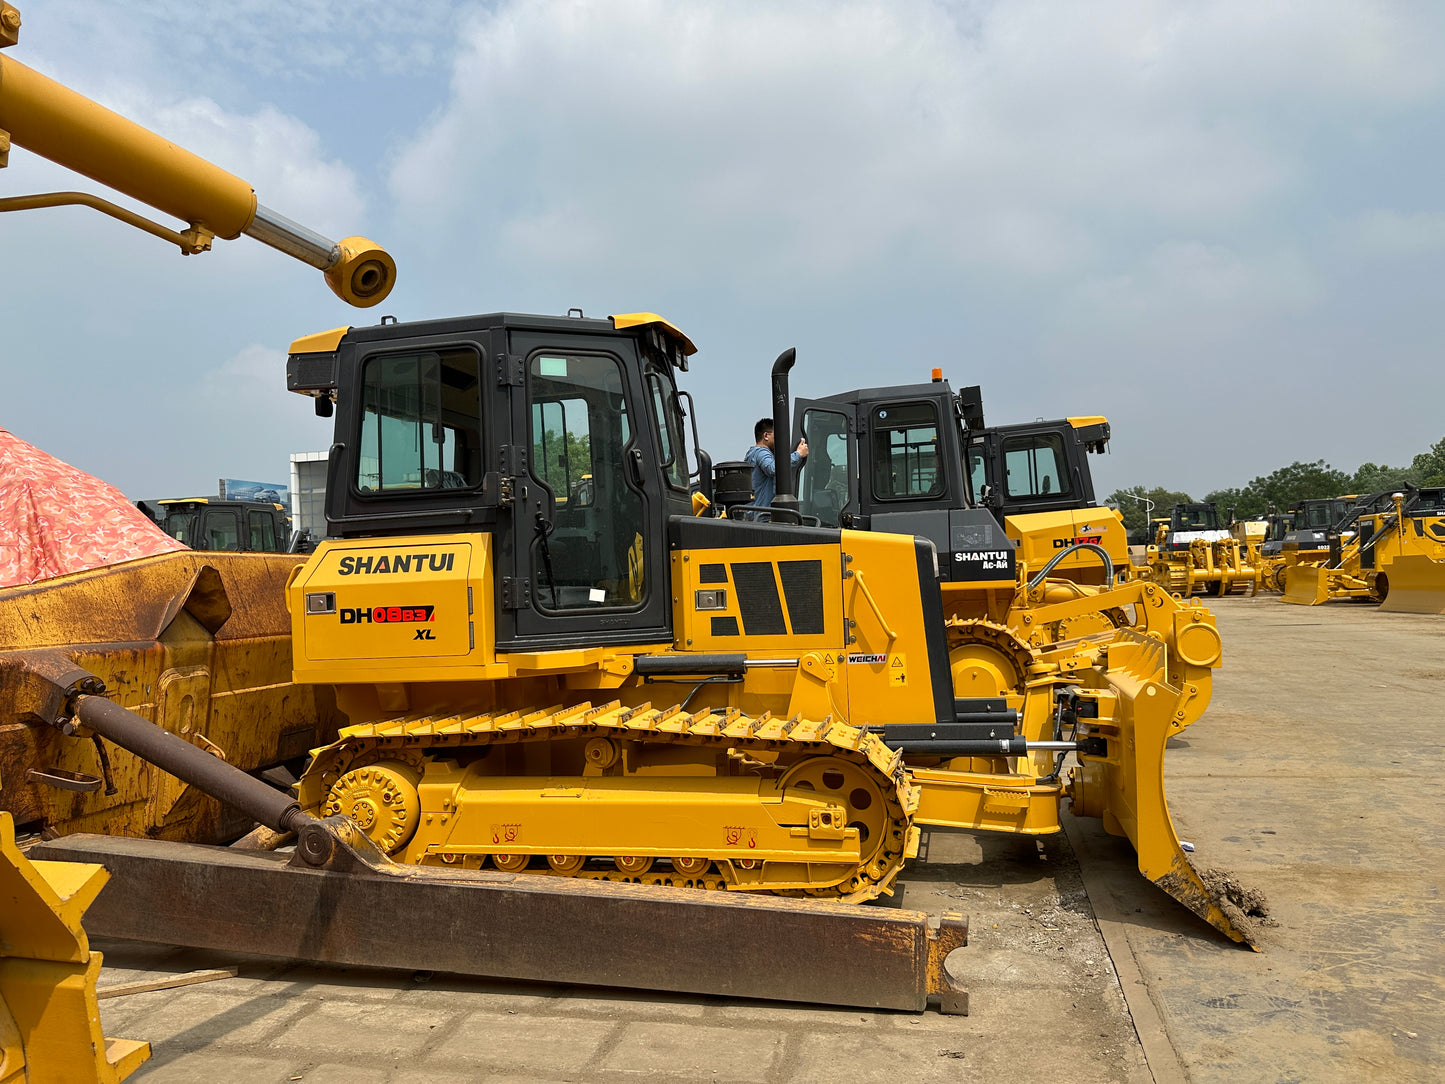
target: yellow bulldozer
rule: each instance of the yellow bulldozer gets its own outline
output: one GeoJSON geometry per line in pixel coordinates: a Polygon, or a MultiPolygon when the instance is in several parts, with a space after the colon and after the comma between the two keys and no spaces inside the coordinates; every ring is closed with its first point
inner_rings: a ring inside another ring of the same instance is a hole
{"type": "Polygon", "coordinates": [[[1330,535],[1336,534],[1342,543],[1348,543],[1353,537],[1353,522],[1360,499],[1357,494],[1337,497],[1302,499],[1291,505],[1272,525],[1267,542],[1262,548],[1265,564],[1266,587],[1284,593],[1290,570],[1297,566],[1319,566],[1331,558],[1330,535]]]}
{"type": "MultiPolygon", "coordinates": [[[[575,930],[582,914],[636,929],[635,939],[565,947],[574,980],[908,1008],[943,989],[941,959],[960,931],[837,905],[887,897],[925,828],[1057,833],[1061,800],[1133,843],[1142,873],[1234,941],[1250,941],[1246,917],[1197,873],[1176,837],[1163,794],[1165,743],[1200,716],[1222,648],[1210,613],[1149,583],[1102,582],[1047,611],[1056,635],[1035,640],[1007,620],[1018,578],[1017,548],[986,509],[950,509],[946,549],[922,535],[802,524],[790,479],[782,479],[770,524],[706,516],[711,479],[677,383],[696,351],[682,331],[651,312],[596,318],[497,314],[328,330],[293,343],[285,380],[334,423],[326,504],[331,537],[307,557],[180,552],[0,592],[0,748],[7,750],[0,801],[28,831],[64,835],[36,853],[102,861],[116,876],[93,916],[109,934],[202,945],[246,944],[274,955],[547,978],[550,921],[575,930]],[[227,809],[296,841],[292,857],[193,845],[232,835],[227,809]],[[918,981],[894,996],[881,975],[895,955],[918,981]],[[263,769],[312,749],[296,785],[263,769]],[[807,974],[791,987],[773,963],[787,956],[807,974]],[[830,939],[808,931],[864,925],[874,932],[830,939]],[[770,961],[765,974],[745,974],[753,954],[770,961]]],[[[189,222],[169,239],[192,251],[242,231],[325,268],[332,289],[358,305],[379,301],[393,278],[389,256],[361,238],[333,244],[260,207],[246,185],[2,57],[0,123],[15,139],[189,222]]],[[[909,478],[923,417],[886,418],[876,468],[909,478]]],[[[787,447],[789,350],[772,367],[775,412],[787,447]]],[[[98,200],[63,194],[0,203],[6,209],[98,200]]],[[[962,431],[940,423],[936,437],[963,463],[962,431]]]]}
{"type": "Polygon", "coordinates": [[[1173,505],[1168,521],[1158,523],[1153,541],[1148,550],[1148,570],[1154,582],[1169,591],[1187,597],[1197,593],[1206,593],[1217,596],[1239,593],[1258,594],[1263,578],[1263,570],[1247,543],[1222,526],[1217,507],[1212,503],[1190,503],[1173,505]]]}
{"type": "Polygon", "coordinates": [[[1327,536],[1328,557],[1321,564],[1297,564],[1287,569],[1284,602],[1302,605],[1316,605],[1335,600],[1352,599],[1383,603],[1382,608],[1398,612],[1445,613],[1445,489],[1412,490],[1380,494],[1361,500],[1349,516],[1337,523],[1327,536]]]}

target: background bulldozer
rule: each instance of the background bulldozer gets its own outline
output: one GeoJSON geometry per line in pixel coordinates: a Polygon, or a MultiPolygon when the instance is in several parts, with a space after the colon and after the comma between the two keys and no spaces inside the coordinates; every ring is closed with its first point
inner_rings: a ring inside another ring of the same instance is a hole
{"type": "Polygon", "coordinates": [[[1248,544],[1222,526],[1217,508],[1213,503],[1174,504],[1167,525],[1161,522],[1148,552],[1149,573],[1154,582],[1169,591],[1187,597],[1196,593],[1206,593],[1218,596],[1236,592],[1258,594],[1263,578],[1263,567],[1250,559],[1252,551],[1248,544]]]}
{"type": "Polygon", "coordinates": [[[1382,608],[1398,612],[1445,613],[1445,490],[1427,489],[1396,493],[1383,493],[1364,499],[1327,534],[1328,557],[1320,564],[1297,564],[1286,569],[1285,603],[1316,605],[1339,599],[1360,599],[1383,603],[1382,608]]]}

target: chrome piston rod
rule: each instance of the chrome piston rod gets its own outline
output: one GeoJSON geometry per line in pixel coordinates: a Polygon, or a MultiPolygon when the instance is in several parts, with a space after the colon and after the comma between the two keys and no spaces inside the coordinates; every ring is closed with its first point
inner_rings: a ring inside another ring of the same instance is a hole
{"type": "Polygon", "coordinates": [[[242,230],[246,235],[314,267],[324,272],[336,266],[343,257],[341,245],[263,205],[258,203],[253,220],[242,230]]]}

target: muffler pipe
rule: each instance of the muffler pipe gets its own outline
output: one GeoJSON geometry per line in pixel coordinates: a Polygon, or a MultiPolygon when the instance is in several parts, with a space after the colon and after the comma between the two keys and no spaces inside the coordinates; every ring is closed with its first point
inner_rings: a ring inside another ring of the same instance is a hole
{"type": "Polygon", "coordinates": [[[797,515],[798,501],[791,463],[793,448],[790,407],[789,374],[796,361],[796,348],[788,348],[777,357],[771,371],[772,414],[774,426],[775,490],[772,506],[797,515]]]}

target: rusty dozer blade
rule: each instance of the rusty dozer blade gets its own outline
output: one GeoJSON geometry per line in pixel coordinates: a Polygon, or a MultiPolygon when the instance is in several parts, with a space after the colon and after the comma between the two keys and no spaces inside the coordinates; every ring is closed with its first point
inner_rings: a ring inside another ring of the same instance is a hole
{"type": "Polygon", "coordinates": [[[113,879],[91,913],[90,926],[96,934],[207,949],[232,949],[313,962],[436,970],[493,977],[921,1011],[934,999],[944,1013],[967,1013],[967,993],[953,984],[943,963],[950,951],[967,943],[967,923],[951,914],[934,925],[923,912],[862,908],[839,903],[395,864],[348,817],[315,818],[302,811],[295,799],[88,689],[84,672],[71,670],[54,678],[68,727],[82,726],[236,808],[272,830],[298,833],[293,857],[169,842],[91,835],[70,835],[35,849],[44,858],[102,862],[113,879]]]}
{"type": "Polygon", "coordinates": [[[1067,791],[1074,814],[1100,817],[1107,832],[1128,837],[1135,848],[1140,873],[1231,939],[1258,950],[1248,916],[1226,896],[1223,884],[1211,887],[1194,867],[1177,836],[1167,805],[1163,771],[1167,740],[1182,729],[1176,714],[1181,699],[1179,691],[1160,681],[1162,644],[1137,643],[1114,645],[1110,650],[1108,680],[1119,689],[1119,714],[1107,724],[1090,726],[1090,736],[1103,736],[1107,750],[1105,755],[1080,754],[1078,766],[1073,769],[1067,791]]]}
{"type": "Polygon", "coordinates": [[[1427,614],[1445,614],[1445,563],[1418,553],[1404,553],[1396,556],[1380,568],[1380,575],[1386,579],[1387,584],[1380,610],[1392,612],[1427,614]]]}
{"type": "Polygon", "coordinates": [[[966,1014],[968,996],[946,973],[947,953],[967,943],[967,922],[959,915],[933,920],[921,912],[721,892],[392,863],[343,817],[316,824],[313,840],[301,839],[295,856],[89,834],[68,836],[35,848],[44,858],[104,863],[112,878],[86,922],[96,935],[223,951],[235,951],[325,964],[431,970],[497,978],[922,1012],[932,1000],[945,1013],[966,1014]],[[332,848],[322,867],[312,866],[301,852],[323,836],[332,848]]]}

